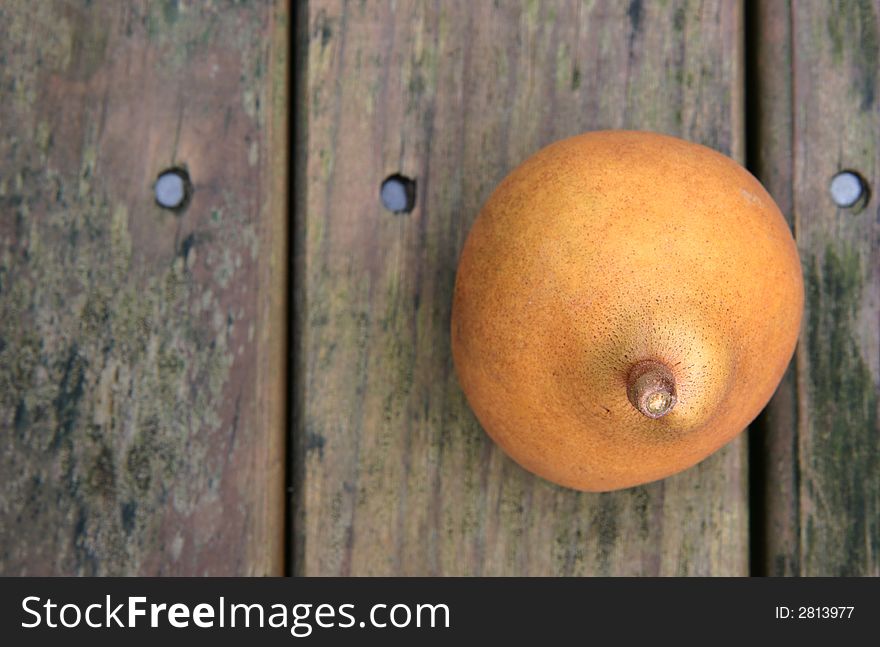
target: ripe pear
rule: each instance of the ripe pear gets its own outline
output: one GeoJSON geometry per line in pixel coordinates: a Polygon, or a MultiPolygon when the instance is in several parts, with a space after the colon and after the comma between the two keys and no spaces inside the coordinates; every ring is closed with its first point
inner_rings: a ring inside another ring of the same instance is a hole
{"type": "Polygon", "coordinates": [[[521,466],[557,484],[585,491],[610,491],[661,479],[695,465],[740,434],[768,402],[791,359],[799,333],[804,300],[801,264],[789,227],[770,195],[751,174],[731,159],[707,147],[658,133],[598,130],[549,144],[510,173],[491,195],[475,221],[461,253],[455,284],[451,326],[452,352],[457,374],[469,403],[486,432],[521,466]]]}

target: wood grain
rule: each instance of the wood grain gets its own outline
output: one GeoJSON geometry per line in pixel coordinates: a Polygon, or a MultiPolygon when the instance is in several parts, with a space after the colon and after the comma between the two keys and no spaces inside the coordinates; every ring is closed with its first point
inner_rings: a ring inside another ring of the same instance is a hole
{"type": "Polygon", "coordinates": [[[451,366],[448,326],[457,256],[470,224],[495,184],[520,161],[550,141],[589,129],[630,127],[679,134],[743,159],[742,10],[737,1],[607,2],[343,2],[316,0],[301,8],[296,167],[296,299],[299,359],[296,390],[294,546],[294,572],[307,575],[361,574],[566,575],[746,574],[748,567],[745,443],[742,438],[693,469],[662,482],[615,493],[585,494],[558,488],[523,471],[491,444],[467,407],[451,366]],[[399,172],[417,180],[416,207],[410,214],[384,212],[378,194],[383,178],[399,172]]]}
{"type": "Polygon", "coordinates": [[[279,574],[283,571],[285,351],[288,8],[285,2],[238,3],[100,2],[4,3],[0,8],[0,394],[0,574],[279,574]],[[163,168],[186,167],[195,187],[190,205],[181,214],[161,209],[153,200],[153,183],[163,168]]]}
{"type": "MultiPolygon", "coordinates": [[[[790,22],[793,89],[790,103],[780,94],[778,113],[791,112],[791,150],[783,143],[772,153],[776,168],[791,167],[794,225],[805,273],[807,296],[805,321],[797,358],[797,463],[793,486],[771,500],[770,514],[779,526],[788,527],[797,519],[795,540],[778,542],[771,557],[774,572],[807,575],[880,575],[880,429],[878,425],[878,381],[880,377],[880,218],[877,195],[880,178],[880,98],[876,95],[880,73],[880,4],[876,0],[835,3],[794,2],[788,15],[781,13],[776,20],[790,22]],[[838,209],[827,191],[832,176],[843,168],[858,171],[866,180],[874,195],[862,209],[838,209]]],[[[768,127],[780,132],[788,128],[784,118],[768,127]]]]}
{"type": "MultiPolygon", "coordinates": [[[[800,540],[798,493],[798,425],[797,360],[795,356],[774,396],[751,430],[750,470],[753,474],[750,516],[752,522],[753,574],[784,576],[798,574],[800,567],[798,544],[800,540]]],[[[751,118],[747,125],[750,168],[769,191],[789,223],[793,227],[792,96],[791,3],[786,0],[765,0],[751,4],[752,13],[746,27],[750,70],[749,105],[751,118]]]]}

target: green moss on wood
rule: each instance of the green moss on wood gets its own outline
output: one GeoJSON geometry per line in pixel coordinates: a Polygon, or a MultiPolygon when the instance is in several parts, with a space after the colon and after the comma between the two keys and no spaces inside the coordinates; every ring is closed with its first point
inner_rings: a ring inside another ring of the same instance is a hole
{"type": "Polygon", "coordinates": [[[870,110],[875,103],[877,78],[877,63],[880,58],[880,43],[878,43],[878,31],[876,9],[876,3],[871,0],[846,0],[835,5],[835,8],[827,12],[827,34],[830,44],[833,63],[839,66],[845,63],[851,65],[857,82],[852,89],[861,96],[861,110],[870,110]]]}
{"type": "Polygon", "coordinates": [[[271,430],[253,429],[258,371],[256,355],[257,268],[262,261],[259,234],[266,216],[262,154],[250,165],[246,143],[263,146],[268,77],[262,71],[271,49],[265,35],[273,5],[151,3],[127,7],[103,1],[83,4],[20,3],[3,22],[13,27],[0,45],[0,87],[12,89],[13,100],[0,104],[0,208],[11,217],[0,219],[0,429],[10,430],[0,461],[0,573],[94,574],[248,572],[255,526],[273,524],[251,507],[269,487],[251,475],[266,470],[248,457],[271,430]],[[197,173],[197,198],[184,214],[170,214],[155,206],[150,187],[159,169],[181,161],[197,173]],[[218,145],[230,158],[220,165],[203,151],[218,145]],[[163,536],[175,532],[177,551],[167,552],[163,536]],[[143,87],[160,96],[138,94],[143,87]],[[149,120],[128,123],[133,115],[149,120]]]}
{"type": "Polygon", "coordinates": [[[865,575],[864,566],[880,552],[880,484],[876,481],[880,468],[880,440],[877,423],[878,398],[874,378],[862,354],[862,345],[858,336],[860,311],[866,276],[864,264],[858,250],[838,244],[827,245],[822,256],[810,256],[806,262],[808,372],[811,385],[810,406],[811,449],[807,457],[810,477],[808,493],[816,508],[810,512],[804,541],[807,562],[822,561],[824,575],[865,575]]]}

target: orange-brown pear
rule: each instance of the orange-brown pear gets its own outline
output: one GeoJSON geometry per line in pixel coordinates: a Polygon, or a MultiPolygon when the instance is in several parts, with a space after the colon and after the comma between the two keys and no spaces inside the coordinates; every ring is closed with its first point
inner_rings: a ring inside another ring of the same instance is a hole
{"type": "Polygon", "coordinates": [[[790,361],[798,336],[803,305],[802,273],[796,247],[784,218],[761,184],[733,160],[708,148],[668,136],[644,132],[600,131],[569,138],[544,148],[505,177],[484,206],[465,243],[457,272],[452,317],[452,350],[458,377],[470,404],[488,434],[521,466],[557,484],[588,491],[614,490],[663,478],[694,465],[741,433],[767,403],[790,361]]]}

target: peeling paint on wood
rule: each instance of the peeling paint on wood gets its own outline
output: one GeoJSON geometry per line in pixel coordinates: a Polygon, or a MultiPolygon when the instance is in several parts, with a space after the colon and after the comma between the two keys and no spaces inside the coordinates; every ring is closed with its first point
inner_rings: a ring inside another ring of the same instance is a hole
{"type": "Polygon", "coordinates": [[[661,482],[616,493],[585,494],[559,488],[523,471],[492,445],[467,407],[452,370],[447,330],[457,256],[469,226],[493,187],[519,162],[548,142],[592,128],[638,128],[682,135],[743,159],[741,3],[734,1],[647,3],[343,2],[316,0],[300,7],[298,109],[296,294],[299,361],[296,391],[294,545],[295,573],[310,575],[658,575],[743,575],[748,569],[745,443],[740,439],[692,470],[661,482]],[[382,180],[395,172],[417,180],[417,204],[410,214],[391,214],[383,209],[378,195],[382,180]]]}
{"type": "Polygon", "coordinates": [[[12,3],[0,7],[0,58],[0,341],[0,574],[280,574],[283,549],[283,390],[286,194],[287,3],[102,2],[12,3]],[[154,201],[153,182],[168,167],[186,168],[195,186],[192,202],[182,214],[162,209],[154,201]]]}

